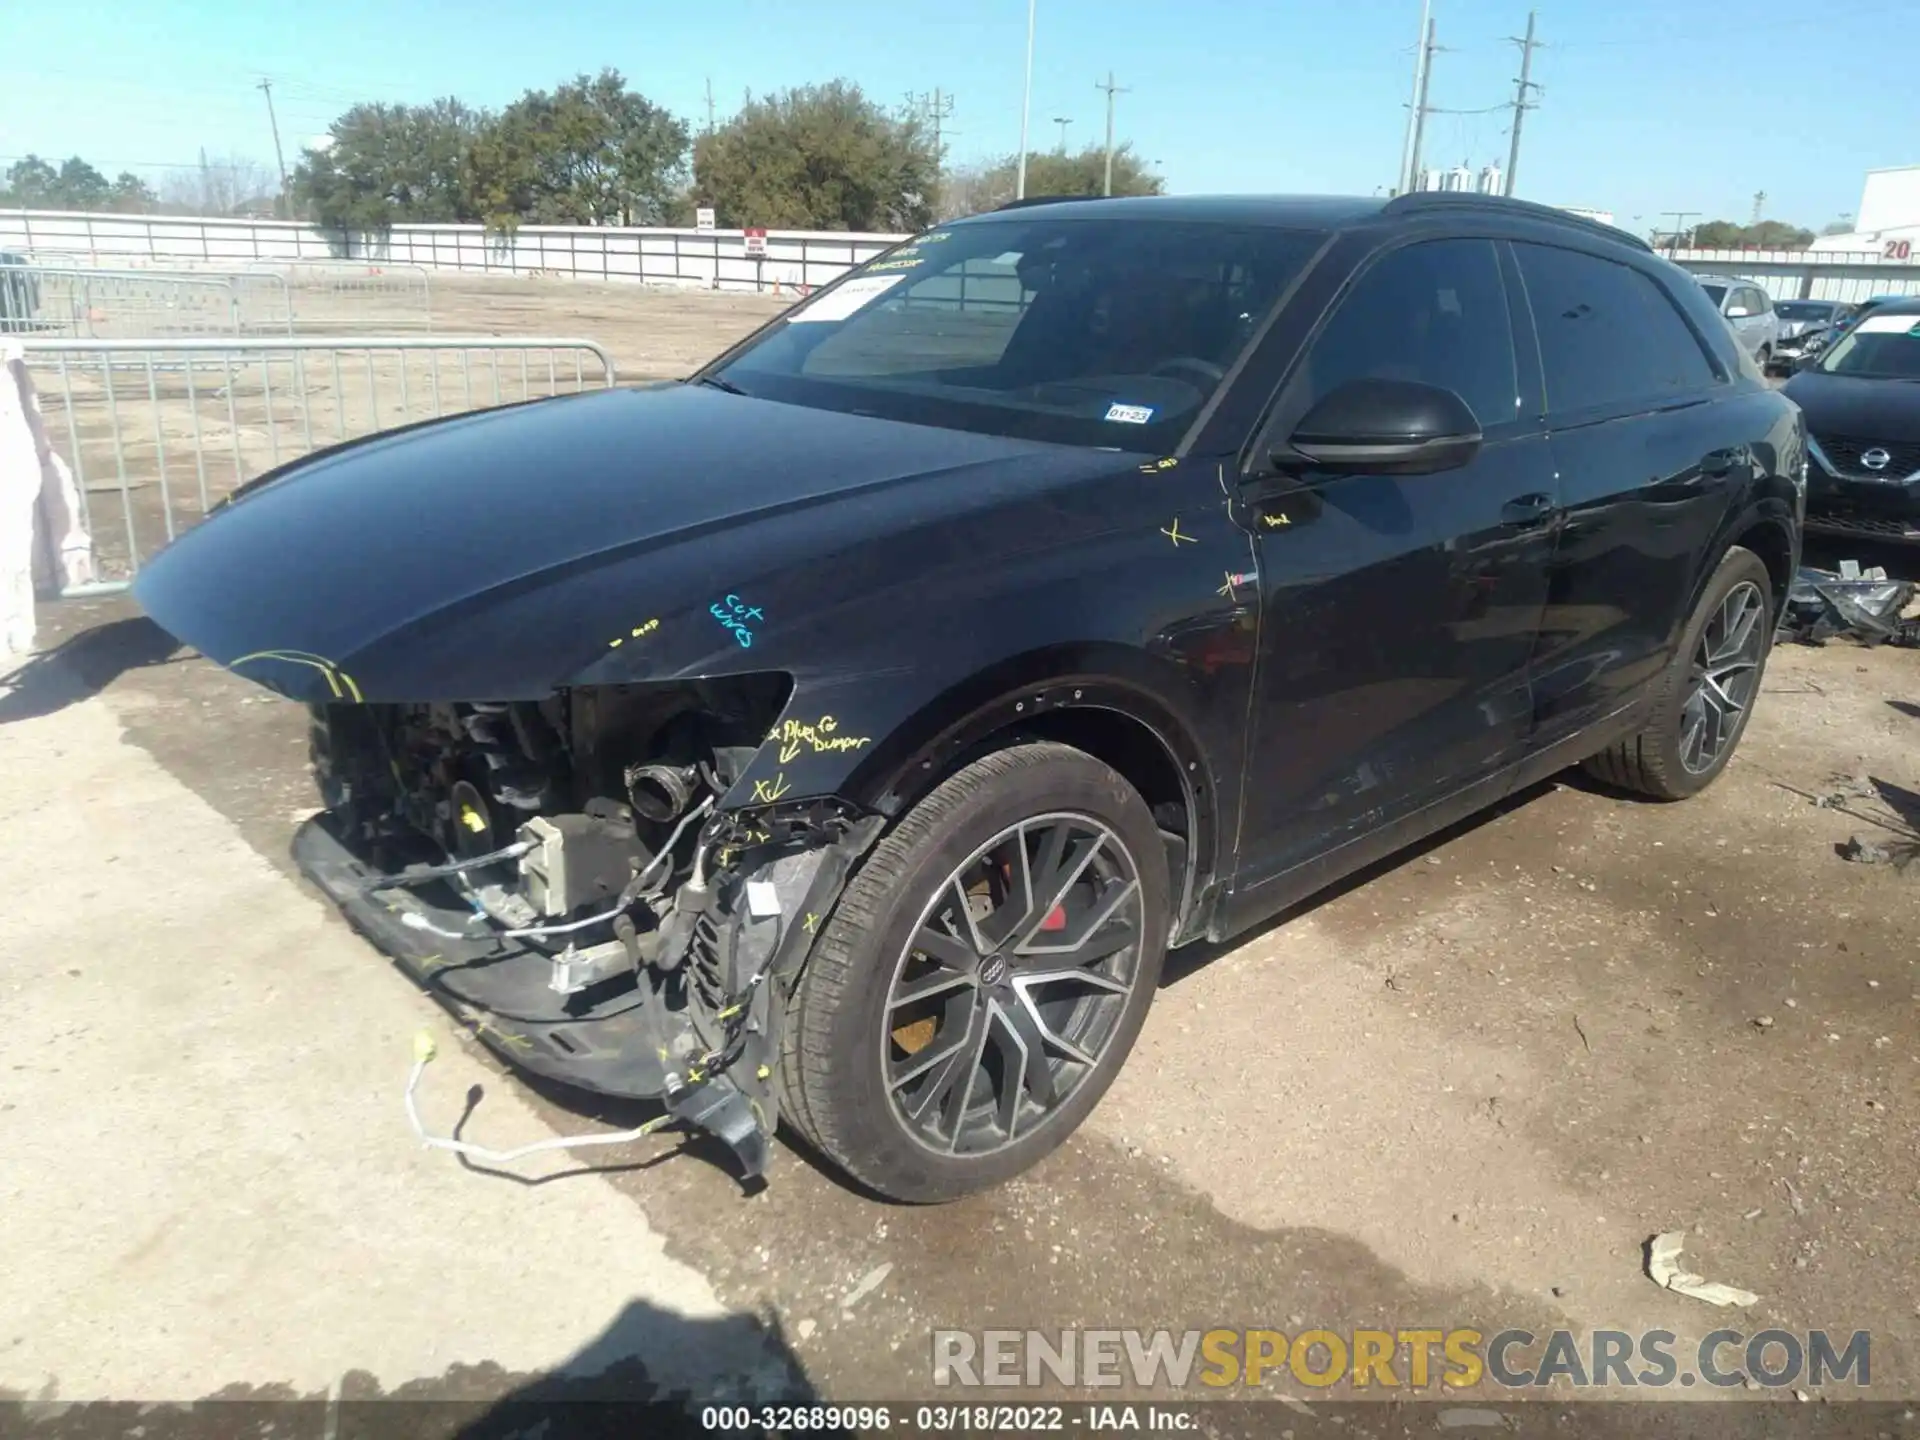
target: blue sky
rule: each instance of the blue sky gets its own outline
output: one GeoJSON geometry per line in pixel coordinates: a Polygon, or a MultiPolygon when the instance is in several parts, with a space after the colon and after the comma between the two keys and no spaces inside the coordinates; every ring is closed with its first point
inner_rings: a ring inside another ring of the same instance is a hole
{"type": "MultiPolygon", "coordinates": [[[[10,5],[0,63],[0,157],[82,154],[109,172],[191,162],[201,149],[271,162],[272,147],[257,79],[272,76],[288,156],[356,99],[421,100],[448,93],[491,106],[582,71],[613,64],[650,97],[697,122],[709,78],[722,119],[743,95],[845,75],[886,102],[937,87],[954,96],[950,160],[1011,152],[1018,144],[1026,0],[727,0],[700,4],[588,0],[529,6],[522,0],[332,0],[323,6],[167,0],[21,4],[10,5]]],[[[1768,216],[1818,227],[1856,208],[1866,168],[1920,162],[1920,90],[1896,75],[1855,106],[1841,77],[1870,71],[1881,51],[1909,48],[1917,0],[1749,0],[1737,9],[1700,0],[1536,0],[1542,40],[1533,75],[1546,89],[1525,127],[1518,193],[1531,199],[1612,210],[1620,224],[1645,231],[1673,208],[1745,220],[1760,189],[1768,216]]],[[[1039,0],[1032,123],[1035,148],[1056,143],[1062,115],[1075,145],[1101,134],[1104,103],[1094,84],[1111,68],[1121,86],[1116,130],[1165,173],[1171,190],[1369,192],[1392,183],[1400,156],[1420,0],[1039,0]]],[[[1529,0],[1434,0],[1440,43],[1430,101],[1462,111],[1509,100],[1529,0]]],[[[1505,161],[1508,112],[1434,116],[1428,127],[1428,163],[1505,161]]]]}

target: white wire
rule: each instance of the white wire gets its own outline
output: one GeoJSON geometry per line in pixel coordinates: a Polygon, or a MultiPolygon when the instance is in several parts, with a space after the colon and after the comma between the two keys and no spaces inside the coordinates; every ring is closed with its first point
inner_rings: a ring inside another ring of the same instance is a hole
{"type": "Polygon", "coordinates": [[[430,1059],[416,1059],[410,1074],[404,1096],[406,1112],[416,1136],[426,1145],[478,1158],[496,1164],[508,1163],[531,1154],[590,1146],[619,1145],[633,1142],[661,1129],[673,1118],[664,1114],[632,1130],[575,1136],[556,1136],[503,1152],[457,1139],[428,1134],[418,1113],[414,1091],[430,1059]]]}

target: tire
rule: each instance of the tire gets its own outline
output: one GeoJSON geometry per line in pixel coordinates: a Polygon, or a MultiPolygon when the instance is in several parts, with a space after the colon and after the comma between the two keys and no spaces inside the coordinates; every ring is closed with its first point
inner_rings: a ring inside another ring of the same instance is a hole
{"type": "Polygon", "coordinates": [[[1732,547],[1718,564],[1661,680],[1649,719],[1643,729],[1583,762],[1587,772],[1605,783],[1661,800],[1680,800],[1698,793],[1719,776],[1736,750],[1760,691],[1773,633],[1772,577],[1758,555],[1742,547],[1732,547]],[[1739,624],[1753,627],[1743,669],[1719,669],[1718,695],[1739,699],[1739,708],[1728,723],[1725,709],[1700,682],[1708,655],[1728,656],[1727,627],[1731,605],[1737,595],[1749,604],[1739,624]],[[1716,739],[1709,755],[1702,740],[1716,739]],[[1697,715],[1704,729],[1692,729],[1697,715]]]}
{"type": "Polygon", "coordinates": [[[1757,357],[1757,363],[1763,376],[1773,375],[1775,366],[1773,348],[1769,345],[1763,345],[1757,357]]]}
{"type": "Polygon", "coordinates": [[[1079,750],[1045,741],[987,754],[938,785],[884,836],[849,882],[788,1000],[779,1071],[782,1116],[817,1150],[870,1190],[901,1202],[940,1203],[995,1185],[1031,1167],[1068,1137],[1098,1102],[1133,1046],[1159,980],[1169,929],[1169,878],[1163,842],[1145,801],[1114,769],[1079,750]],[[991,889],[1006,907],[969,919],[958,902],[976,889],[991,889]],[[1020,1058],[1037,1050],[1047,1061],[1008,1083],[1020,1058]],[[1106,955],[1076,965],[1063,947],[1077,943],[1106,955]]]}

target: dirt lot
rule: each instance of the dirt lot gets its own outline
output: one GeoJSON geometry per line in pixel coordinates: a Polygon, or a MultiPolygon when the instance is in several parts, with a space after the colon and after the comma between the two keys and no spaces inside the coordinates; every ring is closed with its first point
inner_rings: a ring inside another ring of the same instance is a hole
{"type": "MultiPolygon", "coordinates": [[[[73,643],[0,701],[0,771],[92,780],[101,747],[122,746],[159,806],[208,812],[189,843],[232,841],[277,870],[243,897],[185,886],[166,841],[99,853],[111,830],[29,825],[17,784],[6,853],[12,872],[92,877],[140,918],[111,933],[64,929],[48,896],[28,895],[30,931],[0,925],[9,1048],[42,1055],[85,1018],[33,998],[42,977],[130,964],[169,975],[176,1004],[205,1005],[246,984],[329,996],[341,1045],[362,1016],[382,1040],[352,1072],[352,1095],[371,1095],[355,1164],[373,1179],[355,1223],[375,1235],[417,1166],[438,1176],[427,1202],[462,1223],[477,1264],[546,1223],[534,1200],[575,1189],[617,1197],[728,1310],[761,1315],[820,1392],[838,1400],[926,1394],[933,1327],[1329,1327],[1620,1328],[1872,1331],[1872,1396],[1920,1397],[1920,1156],[1914,1144],[1920,1075],[1920,872],[1846,862],[1835,848],[1854,834],[1883,839],[1920,815],[1920,653],[1833,645],[1776,651],[1757,716],[1732,767],[1708,794],[1676,807],[1636,803],[1569,778],[1543,785],[1229,947],[1176,955],[1132,1062],[1083,1133],[1033,1174],[993,1194],[929,1211],[877,1205],[783,1148],[769,1189],[745,1198],[705,1144],[662,1136],[533,1188],[420,1157],[396,1103],[407,1061],[403,1012],[438,1025],[437,1014],[299,884],[285,856],[294,818],[310,806],[299,713],[197,658],[143,650],[122,602],[70,602],[48,615],[47,643],[73,643]],[[1646,1238],[1681,1228],[1692,1268],[1762,1296],[1750,1311],[1718,1310],[1657,1288],[1642,1273],[1646,1238]],[[252,975],[201,963],[224,935],[306,936],[257,955],[252,975]]],[[[293,1343],[229,1350],[226,1329],[263,1323],[278,1294],[217,1286],[184,1292],[167,1314],[173,1349],[201,1355],[193,1374],[243,1387],[317,1388],[316,1371],[362,1367],[388,1389],[495,1393],[540,1356],[512,1315],[549,1273],[538,1260],[492,1274],[498,1323],[468,1320],[442,1348],[383,1343],[383,1324],[412,1337],[417,1310],[368,1290],[361,1328],[317,1359],[293,1343]]],[[[680,369],[773,306],[729,298],[521,281],[475,298],[498,329],[584,332],[617,345],[624,373],[680,369]]],[[[40,1395],[110,1344],[142,1352],[101,1317],[95,1271],[62,1251],[39,1261],[33,1343],[0,1326],[0,1388],[40,1395]]],[[[59,1092],[0,1069],[0,1153],[54,1154],[64,1126],[98,1127],[114,1110],[119,1054],[107,1044],[59,1092]]],[[[481,1053],[461,1051],[485,1090],[463,1133],[486,1142],[516,1133],[520,1101],[556,1130],[635,1117],[501,1074],[481,1053]]],[[[90,1216],[77,1238],[138,1230],[140,1199],[105,1170],[50,1168],[30,1183],[90,1216]]],[[[322,1111],[345,1082],[339,1064],[250,1070],[246,1104],[322,1111]]],[[[178,1189],[181,1234],[208,1246],[235,1217],[213,1172],[178,1189]]],[[[357,1286],[378,1273],[378,1252],[341,1249],[330,1272],[357,1286]]],[[[461,1081],[435,1076],[428,1111],[449,1123],[461,1081]]],[[[156,1065],[138,1083],[163,1098],[174,1078],[156,1065]]],[[[1861,554],[1913,573],[1920,559],[1861,554]]],[[[1276,1379],[1267,1394],[1322,1395],[1276,1379]]]]}

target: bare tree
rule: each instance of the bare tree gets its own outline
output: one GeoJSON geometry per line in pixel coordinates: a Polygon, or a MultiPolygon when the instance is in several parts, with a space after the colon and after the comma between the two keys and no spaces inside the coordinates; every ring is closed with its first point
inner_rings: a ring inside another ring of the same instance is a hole
{"type": "Polygon", "coordinates": [[[249,208],[269,205],[278,188],[274,170],[262,162],[240,156],[208,157],[203,151],[198,167],[174,170],[161,185],[161,204],[169,210],[215,216],[232,215],[249,208]]]}

